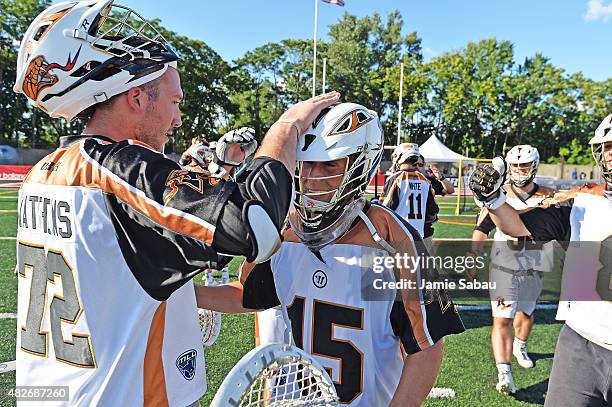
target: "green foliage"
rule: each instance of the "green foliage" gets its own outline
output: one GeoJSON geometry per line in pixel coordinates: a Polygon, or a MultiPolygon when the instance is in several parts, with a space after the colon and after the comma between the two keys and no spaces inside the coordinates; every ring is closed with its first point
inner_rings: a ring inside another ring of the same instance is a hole
{"type": "Polygon", "coordinates": [[[15,94],[12,89],[16,79],[16,73],[17,53],[20,41],[33,18],[48,6],[52,2],[48,0],[25,0],[21,1],[5,0],[0,0],[0,144],[18,144],[20,139],[28,145],[32,145],[32,140],[36,141],[36,136],[41,136],[43,127],[49,124],[50,118],[42,112],[33,113],[33,109],[27,105],[25,97],[15,94]]]}
{"type": "Polygon", "coordinates": [[[188,38],[163,28],[159,20],[155,20],[155,24],[164,36],[173,46],[181,58],[178,65],[184,97],[181,107],[182,115],[182,127],[174,133],[172,144],[166,151],[175,150],[181,152],[190,145],[191,138],[198,136],[203,136],[208,139],[217,139],[220,135],[218,131],[221,123],[227,120],[227,115],[234,113],[234,106],[230,99],[230,87],[232,83],[228,78],[232,71],[228,63],[223,60],[216,52],[202,41],[188,38]]]}
{"type": "Polygon", "coordinates": [[[559,148],[559,159],[552,157],[547,162],[554,163],[561,161],[568,164],[583,165],[594,165],[595,163],[589,147],[581,143],[576,139],[572,139],[570,143],[566,146],[559,148]]]}

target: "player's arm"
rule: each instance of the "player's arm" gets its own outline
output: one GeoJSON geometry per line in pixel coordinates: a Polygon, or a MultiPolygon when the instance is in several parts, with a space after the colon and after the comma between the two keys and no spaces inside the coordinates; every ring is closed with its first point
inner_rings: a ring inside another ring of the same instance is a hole
{"type": "MultiPolygon", "coordinates": [[[[413,375],[416,367],[431,363],[430,369],[422,378],[417,391],[409,395],[413,401],[423,400],[426,396],[434,382],[439,369],[439,360],[435,362],[443,350],[443,338],[448,335],[464,332],[465,329],[452,301],[444,290],[435,290],[427,292],[423,289],[416,288],[423,280],[431,282],[437,278],[438,274],[428,261],[417,269],[410,265],[395,268],[394,273],[397,278],[408,279],[419,282],[417,286],[396,291],[397,298],[393,305],[389,316],[392,329],[400,341],[402,350],[407,355],[405,368],[413,375]]],[[[397,255],[401,257],[408,256],[416,256],[417,250],[414,243],[421,239],[416,231],[412,232],[410,227],[403,219],[397,218],[404,226],[405,233],[399,232],[395,235],[394,226],[391,230],[397,255]]],[[[405,380],[415,380],[415,376],[411,376],[405,380]]],[[[397,395],[404,397],[403,392],[397,395]]]]}
{"type": "Polygon", "coordinates": [[[399,189],[397,185],[396,180],[398,176],[391,176],[385,184],[383,195],[384,195],[383,204],[392,210],[396,210],[399,205],[399,189]]]}
{"type": "Polygon", "coordinates": [[[435,165],[431,165],[430,168],[434,176],[433,179],[429,179],[432,181],[432,187],[436,182],[440,185],[434,187],[436,194],[444,196],[446,194],[452,194],[454,191],[454,187],[452,183],[446,178],[444,176],[438,169],[435,165]]]}
{"type": "Polygon", "coordinates": [[[453,194],[455,190],[454,187],[454,186],[450,180],[446,178],[444,178],[444,179],[440,181],[444,187],[444,192],[447,194],[453,194]]]}
{"type": "Polygon", "coordinates": [[[206,309],[226,313],[241,313],[252,312],[252,309],[244,308],[242,299],[243,295],[243,285],[239,282],[231,282],[231,283],[218,286],[207,286],[195,285],[196,300],[198,308],[206,309]]]}
{"type": "Polygon", "coordinates": [[[477,168],[470,177],[469,184],[477,204],[488,209],[492,220],[501,231],[508,235],[515,237],[530,237],[539,241],[548,241],[552,240],[563,241],[569,240],[571,228],[569,221],[569,217],[573,203],[573,199],[568,199],[544,206],[523,212],[519,212],[505,202],[505,193],[501,187],[504,182],[507,168],[504,160],[500,157],[495,157],[492,164],[477,168]]]}
{"type": "Polygon", "coordinates": [[[244,262],[241,266],[239,272],[239,280],[231,283],[218,286],[195,286],[196,300],[198,308],[209,309],[215,311],[226,313],[244,313],[267,309],[280,305],[277,295],[273,276],[271,268],[271,261],[269,260],[259,264],[244,262]]]}
{"type": "Polygon", "coordinates": [[[472,236],[471,252],[476,255],[479,255],[482,251],[484,247],[485,242],[487,239],[490,232],[495,228],[495,224],[491,218],[487,209],[483,208],[480,213],[475,227],[472,236]]]}
{"type": "Polygon", "coordinates": [[[432,346],[420,352],[407,356],[404,361],[404,365],[400,381],[389,406],[392,407],[416,407],[421,406],[434,385],[438,375],[443,358],[444,344],[444,339],[441,339],[432,346]]]}
{"type": "Polygon", "coordinates": [[[426,174],[427,179],[430,181],[432,190],[433,190],[434,196],[442,196],[446,195],[446,193],[444,185],[441,181],[436,178],[432,176],[427,176],[426,174]]]}
{"type": "Polygon", "coordinates": [[[495,209],[491,209],[489,210],[491,218],[496,226],[500,228],[501,231],[510,236],[517,237],[523,237],[531,235],[528,229],[523,222],[518,211],[506,203],[503,204],[503,205],[495,209]]]}

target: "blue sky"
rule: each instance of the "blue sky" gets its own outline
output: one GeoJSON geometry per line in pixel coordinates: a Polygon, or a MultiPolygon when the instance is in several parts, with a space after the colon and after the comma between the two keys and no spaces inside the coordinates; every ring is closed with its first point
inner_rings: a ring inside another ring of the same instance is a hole
{"type": "MultiPolygon", "coordinates": [[[[345,8],[319,2],[319,37],[325,37],[329,25],[337,21],[345,11],[360,16],[378,13],[385,16],[392,10],[399,9],[404,19],[404,33],[416,31],[423,41],[424,54],[426,58],[463,47],[467,42],[492,37],[512,41],[515,45],[515,60],[519,61],[538,52],[550,58],[552,63],[571,73],[581,71],[589,78],[602,80],[612,76],[612,0],[368,0],[346,0],[345,8]]],[[[116,0],[116,2],[133,8],[147,18],[159,17],[166,27],[181,34],[204,41],[225,59],[230,61],[267,42],[274,42],[287,38],[313,38],[313,0],[199,0],[178,0],[170,1],[148,0],[116,0]]]]}

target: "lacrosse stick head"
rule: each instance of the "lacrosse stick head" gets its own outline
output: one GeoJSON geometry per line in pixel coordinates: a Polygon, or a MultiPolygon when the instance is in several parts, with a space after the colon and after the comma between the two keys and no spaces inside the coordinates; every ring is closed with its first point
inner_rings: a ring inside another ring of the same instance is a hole
{"type": "MultiPolygon", "coordinates": [[[[220,333],[222,313],[205,309],[198,309],[198,317],[202,338],[203,346],[208,347],[215,343],[220,333]]],[[[226,267],[220,271],[211,269],[203,273],[203,279],[205,286],[217,286],[221,284],[227,284],[229,281],[229,269],[226,267]]]]}
{"type": "Polygon", "coordinates": [[[253,349],[242,358],[230,372],[223,382],[211,403],[211,407],[232,406],[250,407],[269,406],[279,407],[300,406],[338,406],[338,398],[333,384],[328,374],[313,357],[295,346],[283,344],[268,344],[253,349]]]}

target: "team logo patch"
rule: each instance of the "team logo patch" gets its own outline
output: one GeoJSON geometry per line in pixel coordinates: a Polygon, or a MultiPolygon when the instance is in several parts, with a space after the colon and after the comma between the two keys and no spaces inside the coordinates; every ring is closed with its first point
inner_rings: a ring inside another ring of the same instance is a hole
{"type": "Polygon", "coordinates": [[[180,186],[185,186],[201,194],[204,193],[205,182],[209,179],[209,173],[197,173],[184,170],[174,170],[169,175],[166,181],[166,186],[171,189],[164,198],[164,204],[167,205],[174,197],[178,191],[180,186]]]}
{"type": "Polygon", "coordinates": [[[327,277],[325,273],[321,270],[316,270],[312,278],[313,284],[318,288],[324,288],[327,284],[327,277]]]}
{"type": "Polygon", "coordinates": [[[184,352],[178,357],[176,361],[176,365],[178,369],[186,380],[191,380],[195,377],[196,369],[196,361],[197,351],[193,349],[184,352]]]}
{"type": "Polygon", "coordinates": [[[71,59],[71,54],[68,55],[68,59],[66,64],[62,65],[55,63],[48,63],[43,55],[39,55],[32,60],[28,66],[22,86],[24,94],[32,100],[37,100],[41,92],[45,89],[58,83],[59,80],[57,76],[51,73],[52,70],[59,69],[66,72],[73,69],[80,54],[81,47],[80,46],[77,52],[73,59],[71,59]]]}

